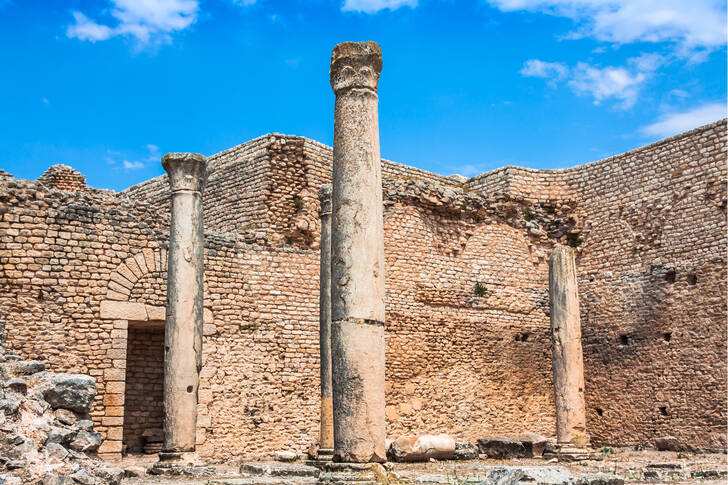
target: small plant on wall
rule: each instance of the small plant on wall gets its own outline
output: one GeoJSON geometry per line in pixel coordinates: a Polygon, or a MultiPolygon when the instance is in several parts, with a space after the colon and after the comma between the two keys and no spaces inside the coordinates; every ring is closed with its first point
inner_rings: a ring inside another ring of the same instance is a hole
{"type": "Polygon", "coordinates": [[[567,236],[567,241],[568,245],[574,248],[576,248],[580,246],[583,242],[584,241],[580,238],[578,233],[568,233],[567,236]]]}
{"type": "Polygon", "coordinates": [[[488,292],[487,288],[482,284],[480,282],[476,282],[474,286],[473,287],[473,291],[476,296],[481,297],[486,296],[488,292]]]}
{"type": "Polygon", "coordinates": [[[303,201],[300,197],[296,196],[293,197],[293,202],[294,206],[298,212],[299,211],[302,210],[304,205],[303,201]]]}

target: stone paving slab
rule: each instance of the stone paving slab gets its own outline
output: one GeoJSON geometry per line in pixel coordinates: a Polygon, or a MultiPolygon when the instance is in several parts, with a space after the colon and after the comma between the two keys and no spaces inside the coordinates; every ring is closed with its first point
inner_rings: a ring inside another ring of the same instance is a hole
{"type": "Polygon", "coordinates": [[[263,476],[267,475],[272,476],[305,477],[318,477],[320,473],[320,469],[315,467],[296,463],[268,462],[248,462],[240,464],[240,474],[247,475],[263,476]]]}

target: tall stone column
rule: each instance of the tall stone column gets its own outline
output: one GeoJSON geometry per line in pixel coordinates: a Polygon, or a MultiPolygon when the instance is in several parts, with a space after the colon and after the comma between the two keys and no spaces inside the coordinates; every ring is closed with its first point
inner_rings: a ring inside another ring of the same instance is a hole
{"type": "Polygon", "coordinates": [[[552,336],[552,365],[554,381],[557,434],[557,443],[562,454],[566,455],[582,453],[590,442],[586,429],[586,422],[584,388],[584,377],[579,304],[576,269],[573,249],[567,246],[557,246],[551,254],[549,264],[550,319],[552,336]]]}
{"type": "Polygon", "coordinates": [[[172,193],[170,235],[168,257],[167,301],[165,335],[164,400],[164,452],[188,452],[195,450],[199,375],[202,359],[203,293],[203,257],[204,243],[202,193],[207,178],[206,158],[200,154],[184,153],[169,153],[162,158],[162,165],[168,174],[172,193]]]}
{"type": "Polygon", "coordinates": [[[320,361],[321,399],[320,433],[319,448],[319,459],[330,458],[333,453],[334,443],[334,426],[332,392],[331,345],[331,235],[332,189],[330,184],[321,187],[319,194],[321,207],[320,270],[320,361]]]}
{"type": "Polygon", "coordinates": [[[383,206],[378,121],[378,105],[377,86],[382,65],[381,48],[374,42],[345,42],[334,47],[331,60],[330,79],[335,96],[333,184],[332,257],[332,363],[334,422],[334,460],[344,462],[382,462],[386,461],[385,442],[385,384],[383,206]]]}

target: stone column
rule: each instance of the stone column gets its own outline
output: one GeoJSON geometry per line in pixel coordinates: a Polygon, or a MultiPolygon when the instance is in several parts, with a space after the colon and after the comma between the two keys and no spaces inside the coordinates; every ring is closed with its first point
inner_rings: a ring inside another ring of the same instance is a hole
{"type": "Polygon", "coordinates": [[[330,458],[333,453],[334,443],[334,427],[332,393],[331,346],[331,237],[332,189],[330,184],[321,187],[319,191],[319,197],[321,205],[320,272],[320,370],[321,392],[320,438],[318,455],[320,459],[330,458]]]}
{"type": "Polygon", "coordinates": [[[167,301],[165,335],[164,402],[164,438],[163,451],[169,453],[187,452],[195,450],[199,376],[202,354],[203,303],[203,258],[204,244],[202,194],[206,180],[206,158],[200,154],[182,153],[169,153],[162,158],[162,165],[168,174],[172,193],[170,235],[168,257],[167,301]]]}
{"type": "Polygon", "coordinates": [[[332,245],[332,365],[334,420],[334,460],[344,462],[382,462],[386,461],[385,444],[385,385],[383,207],[378,122],[378,105],[377,86],[382,63],[380,46],[373,42],[345,42],[334,47],[331,60],[330,80],[335,95],[332,245]]]}
{"type": "Polygon", "coordinates": [[[549,264],[549,281],[550,315],[552,338],[552,365],[554,381],[557,434],[557,443],[564,454],[574,453],[587,447],[590,441],[586,430],[583,359],[581,337],[580,316],[576,269],[573,249],[567,246],[557,246],[551,254],[549,264]]]}

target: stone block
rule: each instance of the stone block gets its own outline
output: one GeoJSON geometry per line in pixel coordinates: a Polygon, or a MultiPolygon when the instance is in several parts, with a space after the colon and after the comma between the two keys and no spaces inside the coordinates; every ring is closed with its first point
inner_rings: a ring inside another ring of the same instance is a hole
{"type": "Polygon", "coordinates": [[[122,301],[114,301],[106,300],[101,302],[100,307],[100,318],[105,319],[118,319],[138,321],[147,321],[148,317],[145,305],[141,303],[122,301]]]}

